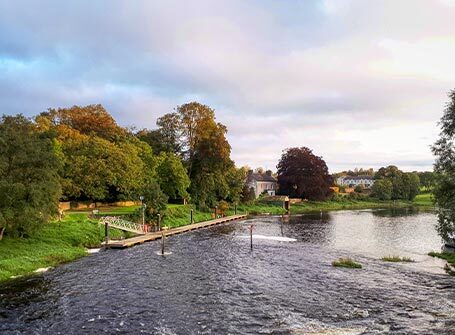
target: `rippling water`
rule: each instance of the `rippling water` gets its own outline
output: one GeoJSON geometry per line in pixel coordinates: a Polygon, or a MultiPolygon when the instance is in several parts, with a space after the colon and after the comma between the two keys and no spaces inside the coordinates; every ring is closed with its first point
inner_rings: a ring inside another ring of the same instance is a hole
{"type": "Polygon", "coordinates": [[[344,211],[313,215],[256,218],[175,236],[168,239],[167,247],[172,253],[164,257],[156,254],[160,247],[159,241],[124,250],[111,250],[94,254],[41,275],[16,281],[0,288],[0,334],[455,334],[455,280],[442,272],[443,263],[426,256],[427,251],[440,250],[441,242],[434,230],[436,219],[433,213],[415,213],[411,211],[344,211]],[[331,260],[349,255],[364,265],[363,269],[341,269],[331,267],[331,260]],[[248,235],[250,223],[255,225],[254,235],[295,238],[295,242],[264,238],[254,239],[254,251],[250,251],[248,235]],[[411,256],[417,262],[409,264],[384,263],[378,259],[383,255],[411,256]]]}

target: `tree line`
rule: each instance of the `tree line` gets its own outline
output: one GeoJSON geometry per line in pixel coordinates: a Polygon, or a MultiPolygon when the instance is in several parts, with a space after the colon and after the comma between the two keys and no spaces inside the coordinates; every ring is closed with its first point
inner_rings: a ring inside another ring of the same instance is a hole
{"type": "Polygon", "coordinates": [[[10,235],[26,236],[57,213],[59,200],[74,201],[109,202],[136,199],[141,195],[146,199],[148,220],[164,209],[169,198],[190,200],[201,208],[213,207],[221,200],[232,202],[240,202],[245,176],[244,170],[236,168],[230,157],[231,148],[226,138],[227,128],[216,120],[214,110],[207,106],[196,102],[192,102],[177,107],[174,113],[167,114],[157,120],[158,129],[137,131],[119,126],[102,105],[76,106],[66,108],[50,109],[30,119],[20,115],[2,117],[0,121],[0,238],[5,230],[10,235]]]}

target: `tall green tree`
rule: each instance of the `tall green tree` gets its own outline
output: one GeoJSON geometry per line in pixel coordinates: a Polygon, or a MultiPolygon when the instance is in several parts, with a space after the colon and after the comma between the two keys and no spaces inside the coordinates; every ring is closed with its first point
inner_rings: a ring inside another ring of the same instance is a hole
{"type": "Polygon", "coordinates": [[[181,136],[181,124],[179,115],[176,113],[169,113],[157,119],[158,129],[152,130],[143,129],[137,133],[137,137],[141,140],[149,144],[152,148],[154,153],[158,155],[163,152],[168,152],[178,154],[180,154],[182,150],[181,136]]]}
{"type": "Polygon", "coordinates": [[[61,192],[58,173],[60,167],[57,153],[58,147],[49,133],[39,132],[37,126],[28,119],[21,115],[15,116],[3,116],[0,121],[0,240],[4,231],[9,234],[16,236],[27,236],[46,222],[58,212],[58,201],[61,192]]]}
{"type": "Polygon", "coordinates": [[[439,124],[441,128],[439,138],[431,149],[436,157],[434,168],[437,175],[433,191],[435,200],[438,207],[438,231],[442,238],[452,245],[455,245],[455,89],[448,94],[450,99],[445,109],[439,124]]]}
{"type": "Polygon", "coordinates": [[[171,199],[176,199],[181,198],[189,200],[188,189],[190,185],[190,180],[179,156],[173,153],[169,152],[168,153],[162,152],[158,158],[156,173],[158,182],[162,191],[171,199]]]}

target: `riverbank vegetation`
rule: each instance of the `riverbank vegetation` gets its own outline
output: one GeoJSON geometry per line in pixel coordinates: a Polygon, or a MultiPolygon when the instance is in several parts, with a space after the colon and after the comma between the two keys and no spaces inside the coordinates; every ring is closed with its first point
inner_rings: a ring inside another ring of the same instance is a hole
{"type": "Polygon", "coordinates": [[[359,269],[363,267],[362,266],[361,264],[354,261],[353,259],[349,258],[340,258],[337,260],[332,262],[332,266],[336,267],[351,268],[355,268],[359,269]]]}
{"type": "Polygon", "coordinates": [[[451,252],[433,252],[435,251],[428,253],[429,256],[434,257],[435,257],[446,260],[447,262],[445,269],[448,274],[454,276],[455,276],[455,253],[451,252]]]}
{"type": "Polygon", "coordinates": [[[385,256],[381,258],[382,261],[389,262],[414,262],[414,260],[409,257],[402,257],[394,255],[388,255],[390,256],[385,256]]]}
{"type": "Polygon", "coordinates": [[[441,132],[438,139],[432,148],[433,152],[436,157],[435,168],[437,175],[436,181],[433,190],[435,201],[438,206],[438,218],[439,223],[437,228],[439,233],[446,242],[451,244],[455,243],[455,164],[454,160],[455,152],[455,90],[452,90],[449,94],[450,101],[447,105],[443,115],[440,121],[441,132]]]}
{"type": "MultiPolygon", "coordinates": [[[[86,248],[99,248],[104,237],[104,227],[98,224],[97,220],[91,220],[86,213],[74,213],[68,215],[61,221],[52,221],[45,225],[39,230],[31,236],[27,238],[18,238],[7,236],[0,242],[0,281],[16,276],[33,273],[36,269],[41,268],[53,267],[57,265],[77,259],[87,254],[86,248]]],[[[115,238],[130,236],[115,229],[110,229],[110,236],[115,238]]]]}

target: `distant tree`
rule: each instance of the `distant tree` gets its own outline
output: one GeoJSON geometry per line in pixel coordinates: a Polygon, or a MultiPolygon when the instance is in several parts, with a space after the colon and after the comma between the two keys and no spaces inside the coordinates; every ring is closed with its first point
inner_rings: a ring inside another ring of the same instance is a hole
{"type": "Polygon", "coordinates": [[[79,106],[75,106],[68,108],[48,109],[48,111],[40,114],[37,118],[37,123],[42,124],[48,123],[48,125],[59,126],[65,126],[78,131],[82,134],[101,137],[105,139],[112,140],[125,135],[126,131],[116,123],[112,116],[106,111],[102,105],[96,104],[97,105],[79,106]]]}
{"type": "Polygon", "coordinates": [[[0,120],[0,240],[4,232],[14,236],[26,236],[45,223],[54,215],[58,213],[58,202],[60,194],[60,186],[58,173],[60,166],[57,154],[58,147],[49,133],[39,132],[37,127],[28,119],[21,115],[15,116],[3,116],[0,120]]]}
{"type": "Polygon", "coordinates": [[[309,148],[303,147],[286,149],[283,153],[281,159],[277,166],[278,170],[278,181],[280,193],[286,194],[295,197],[305,198],[311,200],[325,200],[331,193],[330,187],[333,185],[333,178],[329,175],[327,166],[325,162],[321,157],[315,156],[309,148]]]}
{"type": "Polygon", "coordinates": [[[419,177],[421,186],[425,188],[427,190],[431,190],[433,187],[435,180],[436,177],[434,172],[430,171],[426,171],[424,172],[419,172],[417,173],[419,177]]]}
{"type": "MultiPolygon", "coordinates": [[[[166,194],[161,190],[159,184],[152,180],[149,184],[145,185],[141,193],[144,198],[143,202],[146,206],[144,213],[145,215],[145,221],[148,223],[156,221],[159,213],[162,216],[162,218],[167,206],[168,198],[166,194]]],[[[143,208],[139,208],[129,217],[133,220],[139,220],[142,216],[143,208]]]]}
{"type": "Polygon", "coordinates": [[[358,185],[357,185],[354,190],[356,193],[362,193],[363,191],[363,190],[362,186],[358,185]]]}
{"type": "Polygon", "coordinates": [[[243,168],[236,168],[235,166],[231,166],[228,170],[225,176],[229,191],[229,196],[225,199],[233,203],[238,203],[241,201],[243,190],[245,183],[247,170],[243,168]]]}
{"type": "Polygon", "coordinates": [[[242,203],[249,203],[255,200],[255,195],[254,188],[250,187],[249,186],[245,184],[242,189],[241,200],[242,203]]]}
{"type": "Polygon", "coordinates": [[[419,174],[412,172],[414,173],[407,173],[408,178],[409,188],[408,200],[412,200],[411,201],[420,193],[420,179],[418,175],[419,174]]]}
{"type": "Polygon", "coordinates": [[[138,132],[137,137],[151,146],[154,153],[158,155],[163,152],[168,152],[178,154],[180,154],[182,149],[181,141],[181,127],[179,115],[176,113],[170,113],[160,117],[157,121],[158,129],[150,130],[145,129],[138,132]]]}
{"type": "Polygon", "coordinates": [[[374,177],[377,180],[381,180],[385,179],[391,181],[392,186],[391,200],[413,200],[418,193],[420,189],[420,183],[418,175],[415,173],[406,173],[400,170],[396,166],[392,166],[384,167],[380,168],[374,177]]]}
{"type": "Polygon", "coordinates": [[[372,189],[372,196],[373,196],[381,200],[390,200],[392,197],[392,183],[390,180],[386,179],[380,179],[382,180],[378,180],[373,184],[372,189]]]}
{"type": "Polygon", "coordinates": [[[448,241],[452,238],[452,245],[455,234],[455,89],[449,93],[450,100],[446,106],[444,113],[440,121],[441,132],[438,139],[432,148],[433,153],[436,157],[436,162],[434,167],[437,175],[433,190],[435,200],[438,207],[438,231],[442,238],[448,241]]]}
{"type": "Polygon", "coordinates": [[[190,185],[190,180],[179,156],[170,152],[167,153],[163,152],[159,155],[156,172],[157,174],[157,179],[161,189],[168,197],[173,199],[182,198],[189,200],[189,195],[187,191],[190,185]]]}

